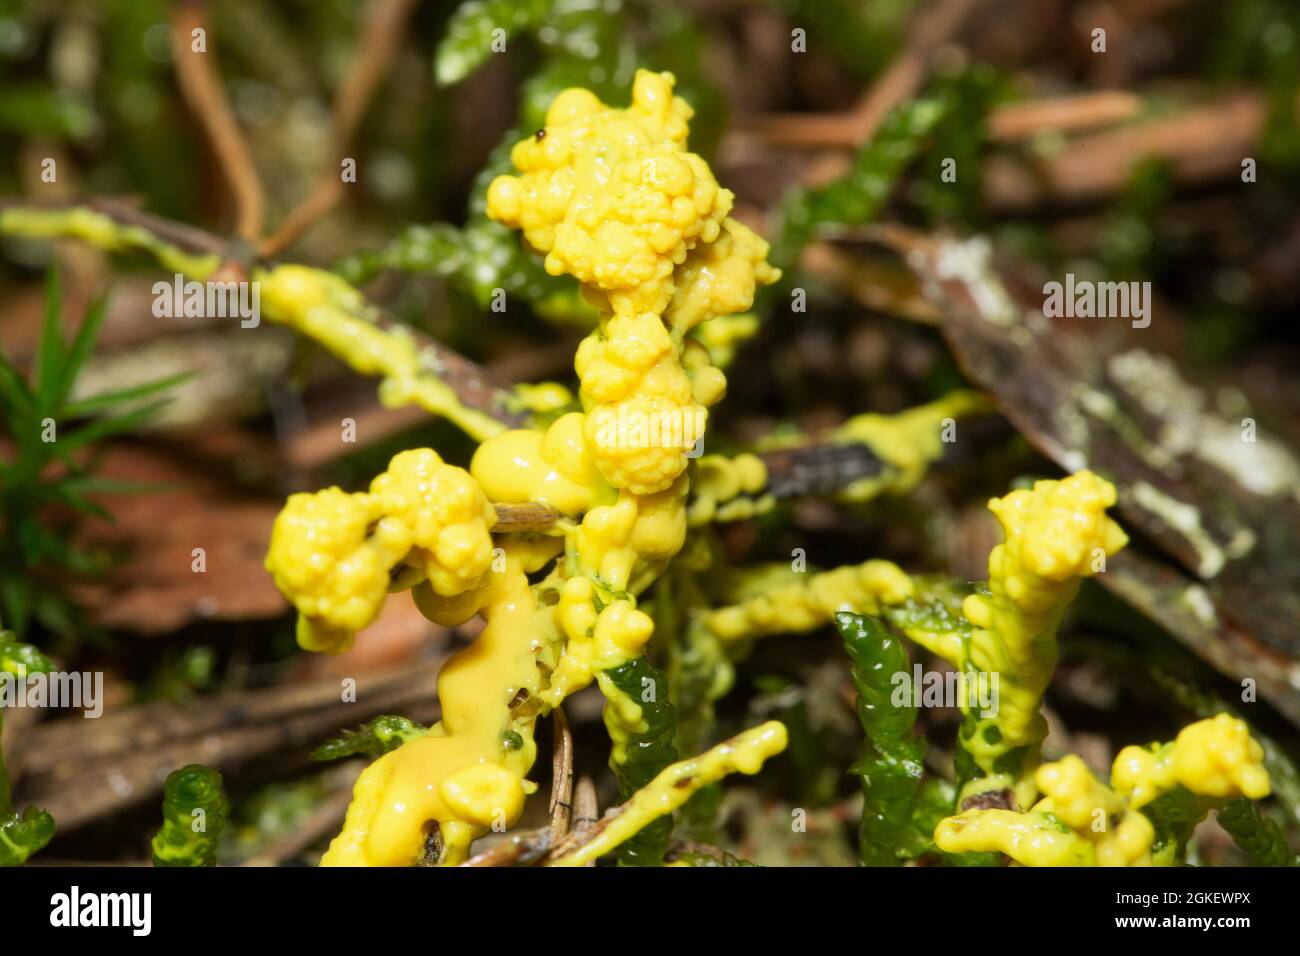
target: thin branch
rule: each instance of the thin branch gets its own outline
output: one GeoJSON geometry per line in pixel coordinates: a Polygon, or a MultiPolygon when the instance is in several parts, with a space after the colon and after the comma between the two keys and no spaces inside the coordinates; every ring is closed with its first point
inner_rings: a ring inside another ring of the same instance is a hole
{"type": "MultiPolygon", "coordinates": [[[[990,138],[996,142],[1017,142],[1044,133],[1065,134],[1114,125],[1135,119],[1141,115],[1145,107],[1141,97],[1123,90],[1107,90],[1038,99],[1000,105],[991,111],[988,122],[990,138]]],[[[757,116],[742,125],[742,132],[760,139],[764,145],[805,149],[855,149],[864,142],[857,110],[834,113],[778,113],[757,116]]]]}
{"type": "Polygon", "coordinates": [[[261,256],[274,256],[294,242],[304,231],[334,208],[343,198],[344,191],[338,165],[344,157],[369,102],[390,68],[395,50],[400,42],[407,18],[417,0],[374,0],[363,35],[358,45],[358,53],[336,94],[333,110],[331,139],[333,146],[333,162],[315,182],[306,197],[288,213],[274,232],[259,244],[258,251],[261,256]]]}
{"type": "Polygon", "coordinates": [[[247,242],[255,243],[261,234],[265,211],[264,191],[247,143],[234,117],[215,66],[215,56],[210,47],[211,38],[207,37],[203,51],[195,51],[193,47],[194,30],[207,31],[207,4],[202,0],[181,0],[175,7],[172,14],[173,48],[177,77],[184,97],[196,119],[203,127],[234,195],[237,214],[236,233],[247,242]]]}
{"type": "Polygon", "coordinates": [[[516,833],[460,864],[465,867],[496,867],[533,865],[543,859],[552,847],[554,840],[552,829],[548,826],[516,833]]]}
{"type": "Polygon", "coordinates": [[[558,840],[567,833],[570,822],[574,781],[574,747],[572,735],[562,707],[558,705],[553,711],[554,724],[553,773],[550,806],[552,836],[558,840]]]}

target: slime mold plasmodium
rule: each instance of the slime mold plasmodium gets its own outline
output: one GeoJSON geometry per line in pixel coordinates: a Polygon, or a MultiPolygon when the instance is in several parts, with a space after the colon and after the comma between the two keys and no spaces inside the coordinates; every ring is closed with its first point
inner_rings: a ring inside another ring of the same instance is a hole
{"type": "MultiPolygon", "coordinates": [[[[429,732],[380,757],[360,776],[342,833],[332,843],[322,865],[410,865],[435,835],[442,864],[462,862],[476,837],[514,824],[533,785],[526,778],[536,756],[535,721],[594,679],[609,699],[605,721],[616,739],[637,732],[642,705],[617,687],[608,673],[639,656],[654,627],[635,599],[661,572],[685,541],[688,452],[703,433],[708,408],[725,393],[725,377],[691,333],[704,321],[749,309],[756,288],[780,276],[766,262],[767,243],[728,215],[733,197],[717,183],[704,160],[685,149],[691,109],[672,93],[672,75],[639,71],[628,109],[609,108],[583,89],[557,95],[542,131],[517,145],[512,156],[521,175],[498,177],[488,192],[488,215],[520,229],[553,274],[573,275],[601,319],[575,356],[583,411],[560,416],[544,430],[484,428],[468,474],[444,463],[430,450],[403,453],[360,495],[333,489],[292,498],[276,525],[267,564],[300,613],[300,640],[308,649],[344,650],[355,631],[374,620],[388,590],[412,586],[420,610],[440,623],[457,624],[481,613],[487,625],[472,645],[447,663],[437,682],[443,717],[429,732]],[[557,536],[489,535],[495,503],[545,503],[566,515],[557,536]],[[551,569],[534,585],[527,576],[551,569]]],[[[281,311],[296,309],[303,322],[330,321],[329,302],[346,291],[315,286],[307,275],[272,291],[271,303],[281,311]]],[[[785,735],[770,727],[738,751],[705,762],[707,772],[751,771],[784,746],[785,735]]],[[[406,359],[376,340],[373,361],[397,383],[420,381],[402,373],[406,359]]],[[[658,817],[640,804],[615,833],[658,817]]]]}
{"type": "MultiPolygon", "coordinates": [[[[1042,764],[1042,698],[1057,660],[1057,630],[1084,577],[1097,573],[1128,539],[1106,512],[1117,498],[1113,485],[1087,470],[989,502],[1006,536],[990,555],[988,585],[956,603],[953,590],[879,559],[813,574],[784,567],[741,571],[725,605],[715,608],[692,577],[708,572],[714,560],[704,531],[668,577],[687,596],[685,632],[694,664],[669,648],[670,669],[694,682],[697,705],[690,730],[677,737],[658,697],[637,696],[663,676],[642,658],[656,625],[637,600],[683,550],[690,528],[756,514],[772,505],[765,460],[752,453],[706,456],[692,469],[690,456],[727,384],[720,367],[754,326],[745,316],[758,287],[778,279],[763,239],[729,216],[733,198],[686,142],[691,109],[673,93],[672,76],[638,71],[628,108],[612,108],[580,88],[556,96],[542,129],[513,148],[518,175],[498,176],[487,192],[487,215],[520,231],[551,274],[573,276],[599,321],[577,349],[578,411],[559,385],[515,392],[548,425],[513,429],[461,405],[447,385],[427,375],[405,337],[374,334],[351,287],[317,270],[280,266],[263,276],[268,311],[341,353],[358,369],[383,375],[386,401],[415,401],[452,419],[480,443],[466,472],[426,449],[400,453],[364,493],[332,489],[292,497],[276,524],[266,565],[300,613],[299,640],[306,649],[341,652],[377,615],[388,592],[409,588],[426,617],[452,627],[480,614],[486,627],[438,676],[442,720],[378,758],[359,777],[344,825],[321,865],[411,865],[432,855],[443,865],[464,862],[478,837],[515,825],[531,792],[535,722],[594,681],[606,696],[605,721],[625,804],[595,838],[557,862],[586,863],[621,846],[626,860],[661,861],[664,843],[636,849],[655,825],[701,787],[731,772],[752,773],[787,744],[784,726],[769,722],[693,758],[677,760],[674,744],[698,738],[700,716],[730,684],[730,656],[759,635],[818,629],[844,611],[877,615],[960,671],[1000,675],[999,706],[989,713],[963,704],[956,783],[925,789],[927,813],[862,831],[902,834],[905,853],[1000,853],[1026,865],[1128,865],[1177,862],[1195,821],[1232,801],[1269,793],[1258,746],[1240,721],[1224,716],[1189,726],[1171,744],[1124,750],[1105,785],[1076,756],[1042,764]],[[542,504],[561,514],[545,533],[494,533],[497,504],[542,504]]],[[[942,453],[948,422],[988,407],[982,395],[959,392],[898,416],[858,415],[830,437],[871,449],[882,467],[838,496],[847,504],[912,488],[942,453]]],[[[881,802],[880,813],[911,812],[910,798],[881,802]]]]}

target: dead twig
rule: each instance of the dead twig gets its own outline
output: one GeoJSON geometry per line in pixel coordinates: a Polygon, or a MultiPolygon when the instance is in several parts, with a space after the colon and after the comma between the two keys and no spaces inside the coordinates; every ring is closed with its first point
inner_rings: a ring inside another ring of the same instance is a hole
{"type": "Polygon", "coordinates": [[[553,830],[547,827],[518,832],[494,845],[487,850],[470,858],[460,865],[467,867],[486,867],[525,866],[534,864],[543,859],[553,845],[553,830]]]}
{"type": "Polygon", "coordinates": [[[573,767],[574,751],[573,739],[562,706],[558,706],[553,710],[555,743],[553,749],[553,772],[550,804],[551,820],[551,831],[555,839],[560,839],[567,833],[571,816],[574,775],[573,767]]]}
{"type": "Polygon", "coordinates": [[[208,49],[207,4],[202,0],[183,0],[174,7],[171,19],[176,74],[185,100],[210,141],[225,177],[234,195],[236,207],[236,233],[247,242],[256,242],[261,233],[265,211],[265,195],[250,150],[231,109],[215,66],[215,54],[208,49]],[[204,39],[201,49],[195,49],[195,31],[202,30],[204,39]]]}
{"type": "MultiPolygon", "coordinates": [[[[1137,95],[1122,90],[1107,90],[1006,104],[996,107],[989,115],[988,134],[996,142],[1017,142],[1044,133],[1063,134],[1112,125],[1138,118],[1144,109],[1144,101],[1137,95]]],[[[839,113],[805,114],[772,114],[758,117],[741,126],[743,133],[759,138],[767,146],[813,149],[853,149],[862,145],[861,124],[856,110],[839,113]]]]}
{"type": "Polygon", "coordinates": [[[334,103],[331,134],[334,156],[331,164],[315,182],[304,199],[288,213],[274,232],[259,244],[258,253],[265,257],[272,257],[290,245],[307,229],[341,202],[344,192],[338,164],[344,158],[368,103],[386,75],[393,59],[393,54],[403,34],[403,27],[417,0],[377,0],[372,5],[358,48],[358,53],[337,91],[334,103]]]}
{"type": "Polygon", "coordinates": [[[339,679],[333,675],[316,681],[206,696],[183,702],[148,704],[113,712],[88,722],[75,718],[48,722],[31,730],[20,742],[26,770],[18,797],[49,809],[66,831],[158,796],[167,773],[188,763],[204,763],[229,772],[277,754],[289,754],[302,761],[308,749],[342,729],[383,713],[400,713],[422,722],[433,722],[439,713],[435,698],[436,675],[447,657],[442,655],[359,677],[355,702],[344,702],[339,679]]]}

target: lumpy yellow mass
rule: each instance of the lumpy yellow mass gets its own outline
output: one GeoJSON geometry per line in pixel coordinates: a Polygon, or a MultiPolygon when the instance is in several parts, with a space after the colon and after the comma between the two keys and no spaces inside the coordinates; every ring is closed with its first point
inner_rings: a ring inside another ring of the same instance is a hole
{"type": "MultiPolygon", "coordinates": [[[[488,215],[520,230],[553,275],[572,275],[599,314],[598,326],[580,345],[575,360],[582,411],[560,416],[544,430],[478,428],[481,443],[466,474],[426,450],[399,455],[366,493],[350,495],[336,489],[292,497],[277,522],[267,564],[300,613],[300,641],[309,649],[342,650],[376,616],[387,591],[412,586],[418,607],[431,619],[453,625],[480,613],[487,625],[473,644],[446,664],[437,683],[443,719],[426,734],[381,757],[361,774],[343,829],[322,860],[322,865],[407,865],[417,861],[434,837],[442,864],[461,862],[478,836],[514,823],[533,784],[526,779],[535,757],[534,722],[574,692],[598,680],[624,726],[636,727],[641,709],[603,674],[641,654],[654,623],[635,603],[686,540],[689,453],[703,440],[708,408],[725,394],[725,378],[692,332],[708,320],[749,310],[757,287],[780,276],[766,261],[767,243],[730,217],[732,194],[719,186],[704,159],[686,149],[691,107],[674,95],[672,74],[639,71],[628,108],[607,107],[587,90],[573,89],[556,96],[542,131],[516,145],[511,156],[519,174],[495,179],[488,194],[488,215]],[[555,536],[490,535],[494,502],[547,504],[566,515],[555,536]]],[[[331,291],[308,275],[284,274],[272,290],[272,301],[304,322],[332,322],[331,291]]],[[[700,760],[709,775],[752,769],[785,744],[784,730],[767,727],[732,750],[700,760]]],[[[384,353],[383,370],[414,388],[404,357],[384,353]]],[[[355,322],[345,329],[364,347],[366,329],[355,322]]],[[[620,827],[651,818],[638,809],[620,827]]]]}
{"type": "Polygon", "coordinates": [[[1261,748],[1240,719],[1222,714],[1188,725],[1172,743],[1126,748],[1115,759],[1109,787],[1097,779],[1077,755],[1038,767],[1034,780],[1042,797],[1024,812],[1006,809],[971,809],[940,822],[933,837],[938,848],[951,853],[998,851],[1025,866],[1109,866],[1168,865],[1175,862],[1176,843],[1162,840],[1145,810],[1156,798],[1180,788],[1193,797],[1196,817],[1185,824],[1189,827],[1211,810],[1240,795],[1257,800],[1269,794],[1270,786],[1261,748]]]}

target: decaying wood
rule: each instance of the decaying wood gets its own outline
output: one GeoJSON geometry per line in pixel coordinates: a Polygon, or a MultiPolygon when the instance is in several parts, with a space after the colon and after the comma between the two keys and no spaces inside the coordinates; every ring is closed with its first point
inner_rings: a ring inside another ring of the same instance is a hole
{"type": "MultiPolygon", "coordinates": [[[[944,312],[943,333],[968,375],[995,398],[1004,414],[1038,449],[1069,472],[1089,467],[1113,480],[1118,489],[1120,522],[1137,537],[1129,550],[1112,559],[1098,579],[1176,635],[1211,664],[1235,679],[1254,678],[1263,697],[1300,724],[1300,632],[1300,558],[1294,544],[1300,537],[1300,463],[1289,447],[1255,424],[1247,408],[1228,416],[1182,373],[1176,360],[1156,347],[1156,328],[1133,328],[1128,318],[1046,318],[1042,293],[994,265],[987,241],[946,239],[893,227],[877,230],[878,241],[900,253],[921,279],[925,291],[944,312]],[[1173,566],[1142,553],[1153,545],[1173,566]]],[[[1151,317],[1152,326],[1171,319],[1158,313],[1151,317]]]]}
{"type": "Polygon", "coordinates": [[[18,743],[26,772],[17,789],[18,800],[48,808],[64,832],[158,796],[167,773],[189,763],[201,763],[230,772],[281,754],[277,769],[302,765],[309,750],[340,731],[384,713],[399,713],[426,724],[439,717],[435,696],[436,677],[445,654],[356,678],[355,702],[344,702],[342,681],[335,678],[248,691],[228,692],[182,702],[146,704],[106,713],[95,721],[74,717],[52,721],[33,728],[18,743]]]}

